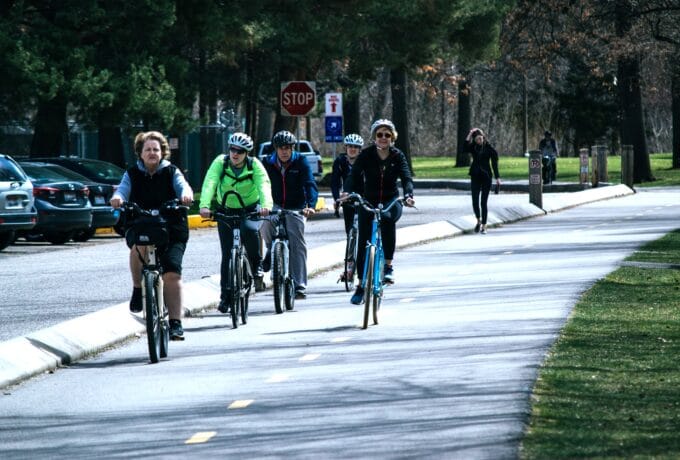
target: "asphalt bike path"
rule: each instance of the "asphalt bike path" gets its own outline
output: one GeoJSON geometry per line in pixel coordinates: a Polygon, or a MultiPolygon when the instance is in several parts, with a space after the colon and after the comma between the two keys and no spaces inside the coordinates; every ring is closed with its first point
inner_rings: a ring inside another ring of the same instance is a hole
{"type": "MultiPolygon", "coordinates": [[[[255,314],[246,326],[231,330],[227,316],[208,310],[186,321],[187,341],[171,344],[169,360],[150,366],[144,340],[136,340],[15,390],[3,399],[0,438],[5,458],[130,457],[163,458],[180,455],[214,458],[515,458],[528,414],[530,392],[541,362],[583,291],[621,264],[622,259],[644,243],[677,228],[680,203],[677,191],[645,191],[614,200],[598,201],[563,212],[490,229],[487,235],[468,235],[412,246],[397,253],[396,284],[387,288],[379,326],[359,330],[361,308],[348,304],[349,297],[335,281],[338,270],[323,272],[315,279],[314,296],[296,306],[296,312],[255,314]]],[[[271,304],[271,293],[255,296],[254,305],[271,304]]]]}

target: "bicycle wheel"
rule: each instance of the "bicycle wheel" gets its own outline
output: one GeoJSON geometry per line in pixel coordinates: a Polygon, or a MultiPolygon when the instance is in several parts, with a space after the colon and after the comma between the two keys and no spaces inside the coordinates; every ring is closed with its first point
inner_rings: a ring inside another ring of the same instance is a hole
{"type": "Polygon", "coordinates": [[[355,268],[357,243],[357,229],[353,227],[348,234],[345,257],[344,272],[344,280],[346,291],[349,292],[354,288],[355,268]]]}
{"type": "Polygon", "coordinates": [[[242,256],[243,289],[243,294],[240,299],[239,305],[241,320],[242,324],[247,324],[248,314],[249,295],[250,295],[252,283],[252,275],[249,262],[245,256],[242,256]]]}
{"type": "Polygon", "coordinates": [[[274,301],[275,312],[280,315],[284,310],[285,284],[284,275],[283,244],[279,242],[275,242],[273,248],[271,256],[272,256],[272,268],[273,272],[272,274],[274,301]]]}
{"type": "Polygon", "coordinates": [[[237,257],[238,257],[236,252],[232,250],[232,255],[229,262],[229,284],[231,296],[230,303],[230,314],[233,328],[238,328],[238,310],[239,304],[238,300],[240,297],[239,293],[240,289],[239,276],[239,265],[235,263],[237,257]]]}
{"type": "Polygon", "coordinates": [[[285,290],[284,301],[286,310],[293,310],[295,301],[295,288],[293,280],[289,277],[284,281],[285,290]]]}
{"type": "Polygon", "coordinates": [[[373,292],[372,310],[373,312],[373,321],[374,325],[378,325],[378,313],[383,295],[384,284],[383,280],[384,274],[384,254],[381,247],[381,250],[376,251],[374,277],[373,275],[374,286],[372,286],[373,292]]]}
{"type": "Polygon", "coordinates": [[[364,309],[363,322],[363,329],[368,328],[369,313],[374,293],[373,291],[375,258],[375,246],[370,246],[366,254],[368,267],[366,272],[365,287],[364,309]]]}
{"type": "MultiPolygon", "coordinates": [[[[164,302],[162,302],[162,308],[158,308],[161,318],[160,325],[161,329],[160,352],[160,357],[165,359],[168,355],[169,343],[169,325],[167,308],[164,302]]],[[[162,278],[160,275],[156,284],[156,299],[163,299],[163,283],[162,278]]],[[[160,306],[160,302],[157,302],[160,306]]]]}
{"type": "Polygon", "coordinates": [[[161,341],[161,335],[160,318],[158,312],[156,293],[155,287],[157,275],[146,271],[143,275],[143,300],[145,315],[147,338],[150,361],[155,364],[159,361],[161,353],[160,347],[161,341]]]}

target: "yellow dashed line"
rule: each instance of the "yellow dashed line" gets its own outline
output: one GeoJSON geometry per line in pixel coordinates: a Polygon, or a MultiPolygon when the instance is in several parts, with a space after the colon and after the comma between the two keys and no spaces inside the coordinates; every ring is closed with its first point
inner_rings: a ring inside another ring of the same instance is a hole
{"type": "Polygon", "coordinates": [[[265,382],[270,383],[279,383],[288,380],[289,376],[290,375],[282,374],[274,374],[265,382]]]}
{"type": "Polygon", "coordinates": [[[298,360],[303,362],[316,360],[320,355],[321,354],[307,354],[303,356],[298,360]]]}
{"type": "Polygon", "coordinates": [[[190,444],[205,443],[217,434],[214,430],[209,432],[197,432],[190,438],[185,441],[185,444],[190,444]]]}
{"type": "Polygon", "coordinates": [[[228,409],[240,409],[248,407],[248,406],[254,402],[254,400],[237,400],[233,402],[228,406],[228,409]]]}

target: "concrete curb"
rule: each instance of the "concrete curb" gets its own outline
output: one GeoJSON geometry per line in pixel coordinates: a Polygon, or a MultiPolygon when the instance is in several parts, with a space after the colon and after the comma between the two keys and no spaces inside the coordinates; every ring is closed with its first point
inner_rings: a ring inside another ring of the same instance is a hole
{"type": "MultiPolygon", "coordinates": [[[[0,343],[0,389],[68,364],[144,333],[145,327],[140,315],[129,314],[127,303],[121,303],[6,342],[0,343]]],[[[497,209],[489,215],[488,224],[493,226],[514,222],[583,204],[632,194],[634,191],[624,185],[578,191],[568,196],[545,200],[544,209],[528,204],[497,209]]],[[[448,221],[438,221],[420,225],[398,228],[397,233],[398,248],[405,247],[439,239],[457,236],[473,231],[476,220],[472,214],[453,218],[448,221]]],[[[214,307],[220,299],[219,274],[184,284],[184,294],[186,315],[214,307]]],[[[341,241],[309,250],[308,255],[308,272],[310,277],[341,265],[343,261],[345,241],[341,241]]]]}

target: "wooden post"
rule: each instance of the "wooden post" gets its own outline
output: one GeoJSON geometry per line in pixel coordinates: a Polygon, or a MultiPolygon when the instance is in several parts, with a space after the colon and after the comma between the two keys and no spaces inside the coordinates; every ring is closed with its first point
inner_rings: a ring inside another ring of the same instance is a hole
{"type": "Polygon", "coordinates": [[[587,148],[579,149],[580,169],[580,176],[579,174],[580,185],[584,188],[589,183],[588,176],[588,172],[589,152],[587,148]]]}
{"type": "Polygon", "coordinates": [[[542,189],[543,185],[542,180],[542,162],[541,160],[542,156],[540,150],[531,150],[529,153],[529,193],[530,203],[542,209],[542,189]]]}

